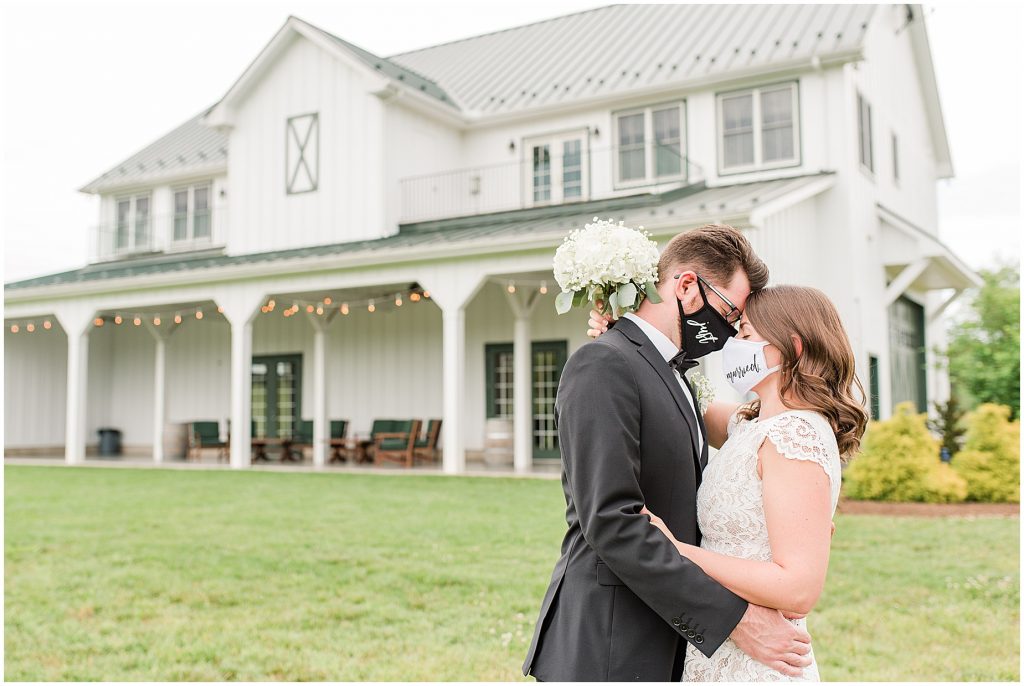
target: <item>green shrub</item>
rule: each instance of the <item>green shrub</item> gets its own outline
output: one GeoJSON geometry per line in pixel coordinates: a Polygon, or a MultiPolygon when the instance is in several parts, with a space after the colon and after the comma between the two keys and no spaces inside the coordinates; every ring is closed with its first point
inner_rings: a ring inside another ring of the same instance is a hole
{"type": "Polygon", "coordinates": [[[1020,421],[1009,421],[1011,411],[1009,407],[993,404],[983,404],[967,416],[967,429],[963,450],[955,455],[952,461],[953,468],[967,483],[967,498],[971,501],[1020,503],[1020,421]]]}
{"type": "Polygon", "coordinates": [[[924,414],[917,414],[912,403],[904,403],[897,406],[891,419],[871,422],[865,435],[861,453],[846,469],[844,475],[844,491],[846,496],[854,499],[899,502],[958,502],[964,500],[968,491],[965,481],[947,465],[938,460],[939,442],[929,432],[924,414]]]}

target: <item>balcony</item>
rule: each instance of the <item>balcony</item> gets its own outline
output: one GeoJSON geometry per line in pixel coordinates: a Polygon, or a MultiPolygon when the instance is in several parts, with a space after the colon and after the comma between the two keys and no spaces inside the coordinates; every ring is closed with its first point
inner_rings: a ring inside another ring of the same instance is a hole
{"type": "Polygon", "coordinates": [[[400,179],[401,206],[399,222],[403,224],[579,202],[640,193],[652,193],[697,183],[704,179],[701,168],[673,149],[658,146],[650,156],[644,148],[598,148],[569,150],[561,156],[549,154],[548,147],[528,149],[529,159],[485,165],[400,179]]]}
{"type": "Polygon", "coordinates": [[[93,226],[91,230],[90,253],[90,262],[98,262],[170,252],[201,250],[216,245],[215,237],[221,235],[221,227],[226,218],[226,210],[222,208],[208,208],[186,213],[172,213],[137,216],[133,213],[127,218],[93,226]]]}

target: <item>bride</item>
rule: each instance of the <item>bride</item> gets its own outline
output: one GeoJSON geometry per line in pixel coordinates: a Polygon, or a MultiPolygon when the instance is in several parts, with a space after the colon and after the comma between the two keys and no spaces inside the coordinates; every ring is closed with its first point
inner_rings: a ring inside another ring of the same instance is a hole
{"type": "MultiPolygon", "coordinates": [[[[750,294],[736,334],[721,351],[726,379],[742,396],[752,390],[759,399],[746,404],[712,403],[704,415],[709,444],[720,449],[706,467],[697,497],[697,517],[702,539],[699,547],[679,542],[656,514],[643,510],[683,555],[724,586],[751,603],[779,609],[802,629],[824,586],[830,548],[829,524],[837,507],[842,464],[857,452],[868,419],[862,403],[854,399],[853,388],[865,395],[855,372],[855,357],[835,306],[819,289],[775,285],[750,294]]],[[[801,677],[793,679],[743,653],[730,638],[709,658],[688,643],[682,681],[752,681],[821,680],[813,653],[801,677]]],[[[599,336],[613,322],[592,310],[588,335],[599,336]]]]}

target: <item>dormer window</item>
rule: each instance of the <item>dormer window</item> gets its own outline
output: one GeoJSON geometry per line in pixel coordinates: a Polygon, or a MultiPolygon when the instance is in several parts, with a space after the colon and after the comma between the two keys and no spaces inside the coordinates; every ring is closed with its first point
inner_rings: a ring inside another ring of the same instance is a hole
{"type": "Polygon", "coordinates": [[[211,238],[212,230],[211,184],[207,182],[174,189],[173,242],[184,242],[198,240],[207,240],[211,238]]]}
{"type": "Polygon", "coordinates": [[[528,205],[533,206],[573,202],[587,199],[589,192],[587,134],[585,129],[557,134],[525,139],[523,145],[526,157],[524,168],[528,205]]]}
{"type": "Polygon", "coordinates": [[[799,165],[800,151],[799,128],[799,105],[797,84],[794,82],[719,94],[717,100],[719,174],[728,174],[799,165]]]}
{"type": "Polygon", "coordinates": [[[685,103],[680,101],[633,109],[614,113],[616,149],[613,156],[614,160],[616,187],[625,188],[686,179],[687,173],[685,159],[685,103]]]}
{"type": "Polygon", "coordinates": [[[151,248],[150,241],[150,195],[146,194],[129,197],[121,197],[116,200],[114,246],[116,252],[132,252],[151,248]]]}

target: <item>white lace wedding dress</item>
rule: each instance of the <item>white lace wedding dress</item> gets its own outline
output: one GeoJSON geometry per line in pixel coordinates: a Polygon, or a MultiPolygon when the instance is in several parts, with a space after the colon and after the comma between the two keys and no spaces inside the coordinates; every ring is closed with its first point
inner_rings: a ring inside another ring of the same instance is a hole
{"type": "MultiPolygon", "coordinates": [[[[738,420],[735,414],[730,418],[727,441],[705,468],[697,499],[698,523],[703,536],[701,547],[729,556],[764,561],[772,559],[763,505],[761,480],[757,473],[757,452],[765,438],[769,439],[780,453],[788,458],[813,461],[821,466],[830,477],[832,514],[837,507],[841,478],[841,464],[834,433],[823,415],[808,410],[790,410],[766,419],[738,420]]],[[[820,681],[817,665],[811,652],[812,663],[799,678],[791,678],[753,659],[741,651],[731,639],[727,639],[709,659],[688,643],[682,681],[820,681]]],[[[789,620],[806,630],[806,619],[789,620]]]]}

